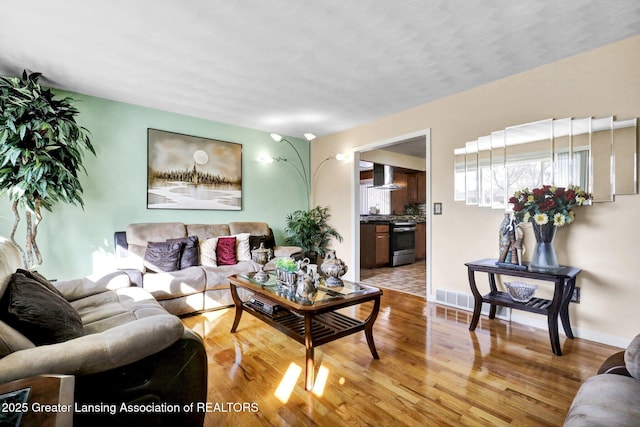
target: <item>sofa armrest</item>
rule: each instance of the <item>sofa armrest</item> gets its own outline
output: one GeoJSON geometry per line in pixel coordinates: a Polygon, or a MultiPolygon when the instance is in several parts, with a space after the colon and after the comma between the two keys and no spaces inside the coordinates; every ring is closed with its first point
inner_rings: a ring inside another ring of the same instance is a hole
{"type": "Polygon", "coordinates": [[[608,357],[602,364],[599,369],[597,373],[600,374],[617,374],[627,376],[631,376],[626,368],[624,358],[625,351],[620,351],[608,357]]]}
{"type": "MultiPolygon", "coordinates": [[[[207,401],[207,355],[201,337],[186,327],[183,336],[166,349],[131,364],[95,374],[76,377],[75,399],[78,404],[92,404],[109,403],[113,404],[134,403],[139,405],[149,403],[167,403],[184,405],[207,401]]],[[[98,427],[103,426],[170,427],[203,427],[205,411],[190,411],[143,413],[132,413],[119,412],[115,415],[88,412],[84,413],[77,412],[74,416],[74,425],[98,427]]]]}
{"type": "Polygon", "coordinates": [[[129,275],[122,271],[116,271],[103,276],[89,276],[82,278],[63,281],[55,282],[55,286],[62,294],[67,301],[72,301],[89,296],[111,290],[128,287],[132,285],[129,275]]]}
{"type": "Polygon", "coordinates": [[[273,250],[274,252],[274,257],[290,257],[297,260],[296,256],[302,257],[302,248],[295,246],[275,246],[273,250]]]}
{"type": "Polygon", "coordinates": [[[0,383],[45,373],[54,374],[85,375],[96,373],[130,364],[165,349],[184,335],[184,327],[179,318],[168,313],[144,318],[120,325],[100,333],[88,335],[64,342],[17,351],[0,359],[0,383]]]}

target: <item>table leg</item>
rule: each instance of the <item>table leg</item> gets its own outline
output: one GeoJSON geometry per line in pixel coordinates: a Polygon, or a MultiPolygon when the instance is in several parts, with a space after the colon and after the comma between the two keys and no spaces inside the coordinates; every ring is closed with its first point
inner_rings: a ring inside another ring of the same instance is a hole
{"type": "Polygon", "coordinates": [[[305,337],[306,359],[305,384],[305,390],[309,391],[313,389],[315,372],[314,359],[314,345],[313,341],[312,320],[312,315],[306,312],[304,321],[305,323],[305,337]]]}
{"type": "MultiPolygon", "coordinates": [[[[490,287],[490,290],[492,295],[496,293],[497,291],[497,287],[494,273],[489,273],[488,275],[490,287]]],[[[496,315],[497,307],[497,305],[492,303],[490,306],[489,318],[491,319],[495,319],[496,315]]]]}
{"type": "Polygon", "coordinates": [[[475,280],[475,275],[474,270],[468,267],[468,278],[471,290],[474,297],[474,310],[471,322],[469,328],[470,331],[474,331],[479,321],[482,305],[482,297],[477,288],[475,280]]]}
{"type": "Polygon", "coordinates": [[[555,288],[552,302],[548,312],[548,326],[552,350],[555,355],[561,356],[562,354],[559,338],[558,329],[558,317],[564,293],[564,279],[557,279],[555,282],[555,288]]]}
{"type": "Polygon", "coordinates": [[[560,310],[560,316],[565,334],[568,338],[573,339],[574,337],[571,327],[569,315],[569,305],[575,288],[576,278],[574,277],[568,281],[565,287],[562,304],[560,310]]]}
{"type": "Polygon", "coordinates": [[[374,359],[380,359],[376,349],[373,337],[373,325],[377,317],[379,311],[380,303],[380,297],[378,296],[374,301],[374,306],[370,315],[365,321],[365,327],[364,331],[370,351],[374,359]]]}
{"type": "Polygon", "coordinates": [[[236,332],[238,326],[242,316],[243,308],[242,302],[237,292],[237,288],[232,282],[230,285],[230,292],[235,305],[235,316],[233,324],[231,330],[232,333],[236,332]]]}

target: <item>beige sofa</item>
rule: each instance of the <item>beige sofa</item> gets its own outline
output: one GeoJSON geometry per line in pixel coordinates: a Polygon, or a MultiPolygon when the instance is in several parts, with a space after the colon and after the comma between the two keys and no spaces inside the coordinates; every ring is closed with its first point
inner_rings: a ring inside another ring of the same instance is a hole
{"type": "Polygon", "coordinates": [[[564,426],[609,426],[640,426],[640,335],[637,335],[631,342],[625,351],[614,354],[605,361],[600,368],[597,375],[588,379],[580,388],[573,401],[565,420],[564,426]]]}
{"type": "MultiPolygon", "coordinates": [[[[52,283],[34,271],[22,270],[22,258],[18,249],[10,240],[0,237],[0,383],[46,374],[75,375],[74,401],[78,404],[145,404],[163,402],[188,404],[207,400],[207,361],[202,339],[183,325],[179,318],[163,309],[148,292],[132,285],[128,276],[120,271],[100,277],[88,277],[52,283]]],[[[74,424],[97,427],[107,425],[166,426],[202,426],[204,413],[156,414],[137,414],[131,417],[124,413],[97,413],[74,413],[74,424]]]]}
{"type": "MultiPolygon", "coordinates": [[[[128,273],[134,282],[150,293],[169,312],[178,315],[182,315],[229,306],[234,303],[230,295],[228,277],[235,274],[242,274],[256,271],[260,267],[251,260],[249,251],[263,241],[272,243],[275,257],[294,256],[302,251],[299,247],[274,245],[273,233],[268,224],[263,222],[231,222],[227,224],[186,224],[179,222],[165,222],[161,223],[138,223],[128,225],[126,231],[115,232],[116,258],[117,266],[128,273]],[[192,236],[197,236],[200,250],[200,262],[196,265],[169,271],[151,271],[145,260],[148,255],[150,243],[165,242],[172,239],[183,239],[192,236]],[[237,256],[238,262],[232,265],[215,265],[206,255],[204,246],[209,239],[234,236],[243,241],[249,236],[248,248],[243,249],[244,256],[237,256]]],[[[269,264],[266,269],[272,268],[269,264]]]]}

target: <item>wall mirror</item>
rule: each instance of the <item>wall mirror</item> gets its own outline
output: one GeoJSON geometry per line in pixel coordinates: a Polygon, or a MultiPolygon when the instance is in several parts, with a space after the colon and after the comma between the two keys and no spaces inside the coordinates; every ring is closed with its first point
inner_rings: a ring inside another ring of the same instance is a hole
{"type": "Polygon", "coordinates": [[[510,127],[467,142],[464,147],[454,150],[455,200],[478,206],[505,209],[508,199],[516,191],[523,188],[534,188],[543,185],[567,186],[577,185],[591,193],[595,202],[613,201],[615,195],[638,194],[637,163],[637,119],[615,120],[613,116],[601,118],[579,118],[549,119],[510,127]]]}

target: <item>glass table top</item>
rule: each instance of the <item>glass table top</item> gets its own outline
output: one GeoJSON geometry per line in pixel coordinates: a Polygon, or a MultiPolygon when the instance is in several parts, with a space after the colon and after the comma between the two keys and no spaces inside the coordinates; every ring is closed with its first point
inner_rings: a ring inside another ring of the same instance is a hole
{"type": "Polygon", "coordinates": [[[301,304],[311,304],[330,300],[351,295],[360,294],[373,289],[371,287],[344,280],[342,286],[327,286],[322,276],[316,282],[317,292],[308,298],[302,298],[295,295],[295,287],[293,290],[293,295],[289,292],[287,288],[282,286],[276,279],[275,273],[269,271],[269,277],[267,281],[263,282],[258,281],[253,278],[256,273],[242,274],[238,276],[248,280],[252,283],[262,287],[270,292],[288,299],[295,298],[295,301],[301,304]]]}

